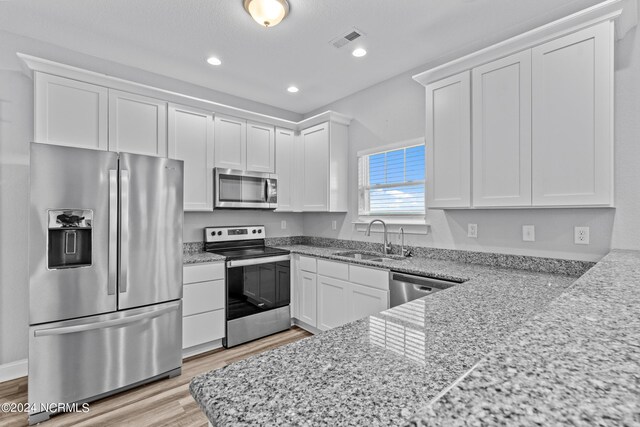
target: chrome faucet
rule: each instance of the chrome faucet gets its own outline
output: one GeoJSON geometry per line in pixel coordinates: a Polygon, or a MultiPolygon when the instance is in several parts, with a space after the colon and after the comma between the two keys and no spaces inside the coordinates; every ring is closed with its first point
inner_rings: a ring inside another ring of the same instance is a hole
{"type": "Polygon", "coordinates": [[[405,236],[403,227],[400,227],[401,239],[401,254],[403,257],[407,257],[411,256],[411,250],[409,249],[405,249],[404,240],[405,236]]]}
{"type": "Polygon", "coordinates": [[[383,252],[386,256],[387,255],[391,249],[391,245],[388,241],[387,228],[386,224],[383,220],[379,219],[374,219],[368,224],[367,229],[365,234],[366,236],[370,236],[371,228],[372,224],[376,222],[380,222],[383,226],[384,233],[383,240],[384,238],[383,245],[383,252]]]}

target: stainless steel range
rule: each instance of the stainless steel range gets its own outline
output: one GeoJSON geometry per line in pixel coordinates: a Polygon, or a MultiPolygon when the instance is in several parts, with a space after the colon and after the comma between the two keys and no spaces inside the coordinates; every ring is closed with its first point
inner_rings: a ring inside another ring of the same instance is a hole
{"type": "Polygon", "coordinates": [[[290,251],[265,246],[265,226],[241,226],[239,227],[209,227],[204,230],[205,251],[226,256],[226,336],[222,343],[227,348],[281,331],[289,329],[291,325],[290,306],[290,251]]]}

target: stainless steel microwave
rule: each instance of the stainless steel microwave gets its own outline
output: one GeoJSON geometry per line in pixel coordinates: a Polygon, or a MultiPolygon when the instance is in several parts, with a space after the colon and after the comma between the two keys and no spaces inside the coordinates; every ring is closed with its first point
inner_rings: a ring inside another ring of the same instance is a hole
{"type": "Polygon", "coordinates": [[[272,209],[277,209],[277,175],[268,173],[244,171],[232,169],[214,168],[214,208],[223,208],[272,209]]]}

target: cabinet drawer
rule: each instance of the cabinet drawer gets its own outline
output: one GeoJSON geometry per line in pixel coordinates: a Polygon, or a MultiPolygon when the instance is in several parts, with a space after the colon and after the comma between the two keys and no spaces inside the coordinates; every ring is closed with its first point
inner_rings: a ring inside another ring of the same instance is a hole
{"type": "Polygon", "coordinates": [[[224,338],[225,332],[225,321],[224,310],[213,311],[189,316],[183,318],[183,349],[224,338]]]}
{"type": "Polygon", "coordinates": [[[322,259],[317,259],[317,274],[344,280],[349,280],[349,264],[331,261],[326,260],[322,259]]]}
{"type": "Polygon", "coordinates": [[[192,265],[184,266],[183,271],[183,283],[185,284],[224,279],[225,277],[225,262],[218,262],[216,263],[211,263],[192,265]]]}
{"type": "Polygon", "coordinates": [[[389,290],[389,272],[386,270],[382,270],[357,266],[355,265],[349,265],[349,279],[351,282],[383,290],[389,290]]]}
{"type": "Polygon", "coordinates": [[[183,290],[183,317],[214,310],[223,309],[225,305],[225,280],[216,280],[189,284],[185,284],[183,290]]]}
{"type": "Polygon", "coordinates": [[[316,259],[311,257],[304,256],[300,256],[299,265],[301,270],[315,273],[317,270],[316,263],[316,259]]]}

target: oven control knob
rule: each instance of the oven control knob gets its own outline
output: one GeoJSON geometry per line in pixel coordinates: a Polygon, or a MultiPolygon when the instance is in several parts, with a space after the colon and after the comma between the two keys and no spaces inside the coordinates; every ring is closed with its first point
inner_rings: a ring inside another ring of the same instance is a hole
{"type": "Polygon", "coordinates": [[[258,229],[258,233],[262,233],[262,232],[261,228],[259,231],[258,229]]]}
{"type": "Polygon", "coordinates": [[[255,228],[254,230],[253,228],[252,233],[255,234],[256,232],[255,228]]]}
{"type": "Polygon", "coordinates": [[[218,236],[221,236],[222,234],[221,230],[220,232],[219,230],[217,233],[218,236]]]}
{"type": "Polygon", "coordinates": [[[210,234],[212,235],[210,236],[215,236],[216,234],[215,230],[214,232],[213,230],[210,234]]]}

